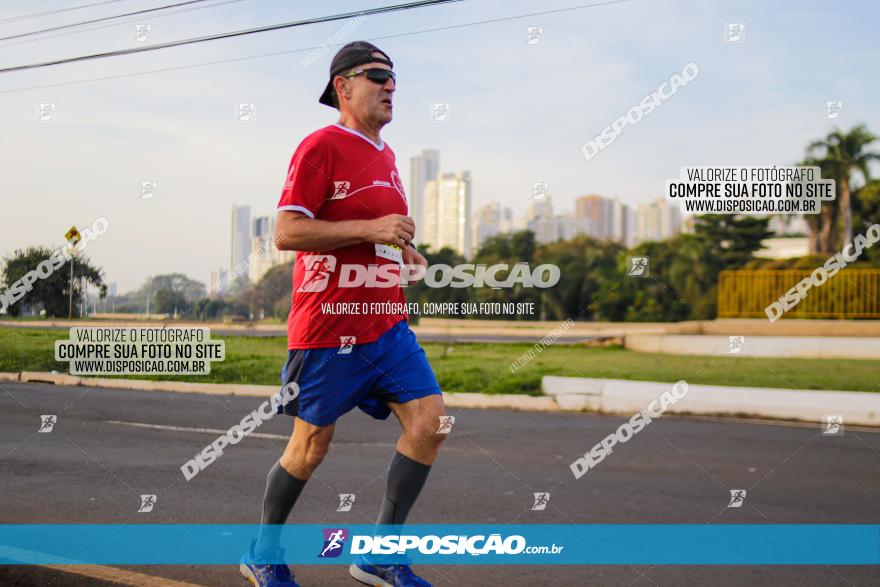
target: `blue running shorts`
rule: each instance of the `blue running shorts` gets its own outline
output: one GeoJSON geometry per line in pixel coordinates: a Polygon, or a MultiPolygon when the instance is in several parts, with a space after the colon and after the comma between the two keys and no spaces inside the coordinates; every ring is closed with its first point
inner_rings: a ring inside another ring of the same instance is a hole
{"type": "Polygon", "coordinates": [[[282,390],[293,381],[299,386],[299,396],[285,405],[278,404],[277,413],[298,417],[314,426],[325,426],[335,423],[338,418],[357,407],[376,419],[386,419],[391,412],[386,403],[405,403],[414,399],[442,393],[434,373],[423,350],[405,319],[401,320],[374,342],[337,348],[303,349],[290,349],[281,376],[282,390]]]}

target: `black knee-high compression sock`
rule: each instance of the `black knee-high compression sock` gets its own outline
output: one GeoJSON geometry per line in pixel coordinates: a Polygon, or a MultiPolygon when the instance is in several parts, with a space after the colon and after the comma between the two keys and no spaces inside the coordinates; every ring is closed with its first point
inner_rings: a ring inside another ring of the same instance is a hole
{"type": "Polygon", "coordinates": [[[303,488],[307,481],[294,477],[284,469],[278,460],[267,475],[267,482],[263,505],[260,535],[254,548],[254,552],[258,557],[262,555],[269,556],[278,548],[281,527],[286,521],[303,488]]]}
{"type": "Polygon", "coordinates": [[[427,479],[431,466],[422,464],[407,457],[399,452],[395,451],[388,473],[386,493],[380,511],[377,524],[403,524],[427,479]]]}

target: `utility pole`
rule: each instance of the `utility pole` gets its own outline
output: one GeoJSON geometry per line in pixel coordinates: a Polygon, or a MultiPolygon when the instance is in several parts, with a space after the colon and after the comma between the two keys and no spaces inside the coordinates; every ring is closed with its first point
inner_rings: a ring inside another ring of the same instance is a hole
{"type": "Polygon", "coordinates": [[[72,319],[72,296],[74,280],[74,256],[71,256],[70,263],[69,293],[69,311],[68,320],[72,319]]]}
{"type": "Polygon", "coordinates": [[[72,319],[72,297],[74,282],[74,260],[77,252],[76,245],[81,239],[81,235],[74,225],[72,226],[65,235],[65,239],[68,241],[68,245],[70,248],[70,268],[69,291],[69,305],[68,320],[72,319]]]}

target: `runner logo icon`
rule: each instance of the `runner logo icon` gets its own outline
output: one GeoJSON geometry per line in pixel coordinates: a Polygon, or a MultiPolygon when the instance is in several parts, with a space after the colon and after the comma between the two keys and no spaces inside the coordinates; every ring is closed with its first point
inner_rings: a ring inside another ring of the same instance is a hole
{"type": "Polygon", "coordinates": [[[534,503],[532,507],[532,511],[538,511],[545,510],[547,505],[549,501],[549,493],[543,492],[534,492],[534,503]]]}
{"type": "Polygon", "coordinates": [[[297,290],[299,292],[319,292],[325,290],[329,281],[329,274],[335,270],[336,264],[336,258],[332,255],[305,255],[303,258],[303,264],[305,271],[302,283],[297,290]]]}
{"type": "Polygon", "coordinates": [[[41,424],[38,430],[39,433],[51,433],[57,421],[57,415],[41,415],[41,424]]]}
{"type": "Polygon", "coordinates": [[[352,336],[340,336],[340,348],[337,354],[349,354],[352,352],[354,344],[356,343],[356,337],[352,336]]]}
{"type": "Polygon", "coordinates": [[[350,188],[350,181],[334,181],[334,193],[331,199],[343,199],[348,196],[348,191],[350,188]]]}
{"type": "Polygon", "coordinates": [[[355,498],[355,494],[339,494],[340,502],[336,512],[346,512],[351,511],[355,498]]]}
{"type": "Polygon", "coordinates": [[[736,489],[730,489],[730,502],[727,507],[730,508],[737,508],[741,507],[747,494],[746,490],[736,489]]]}
{"type": "Polygon", "coordinates": [[[332,529],[326,528],[322,530],[324,537],[323,548],[318,558],[332,558],[339,557],[344,550],[344,545],[345,541],[348,537],[348,531],[342,528],[332,529]]]}

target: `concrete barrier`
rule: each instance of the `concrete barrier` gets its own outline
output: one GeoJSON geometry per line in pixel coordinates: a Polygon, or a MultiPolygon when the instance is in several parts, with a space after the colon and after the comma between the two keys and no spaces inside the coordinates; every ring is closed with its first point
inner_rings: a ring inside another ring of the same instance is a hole
{"type": "Polygon", "coordinates": [[[56,372],[32,372],[26,371],[20,373],[19,380],[23,382],[44,383],[50,383],[58,385],[64,385],[75,386],[80,384],[80,377],[56,372]]]}
{"type": "Polygon", "coordinates": [[[455,408],[512,409],[532,411],[559,411],[560,407],[552,397],[530,396],[511,394],[495,394],[491,395],[476,393],[451,393],[443,393],[445,406],[455,408]]]}
{"type": "Polygon", "coordinates": [[[821,359],[842,358],[874,360],[880,358],[880,337],[820,337],[798,336],[751,336],[744,334],[744,342],[739,353],[729,353],[730,343],[729,336],[668,334],[627,334],[624,340],[624,347],[633,351],[683,355],[713,355],[767,357],[813,358],[821,359]]]}
{"type": "MultiPolygon", "coordinates": [[[[822,423],[826,414],[842,415],[846,424],[873,426],[880,426],[880,393],[839,391],[790,390],[781,389],[689,384],[687,395],[669,408],[668,413],[739,416],[752,416],[822,423]]],[[[555,398],[561,407],[607,413],[632,414],[644,408],[664,391],[670,391],[674,384],[623,380],[545,376],[542,381],[542,392],[555,398]]]]}

